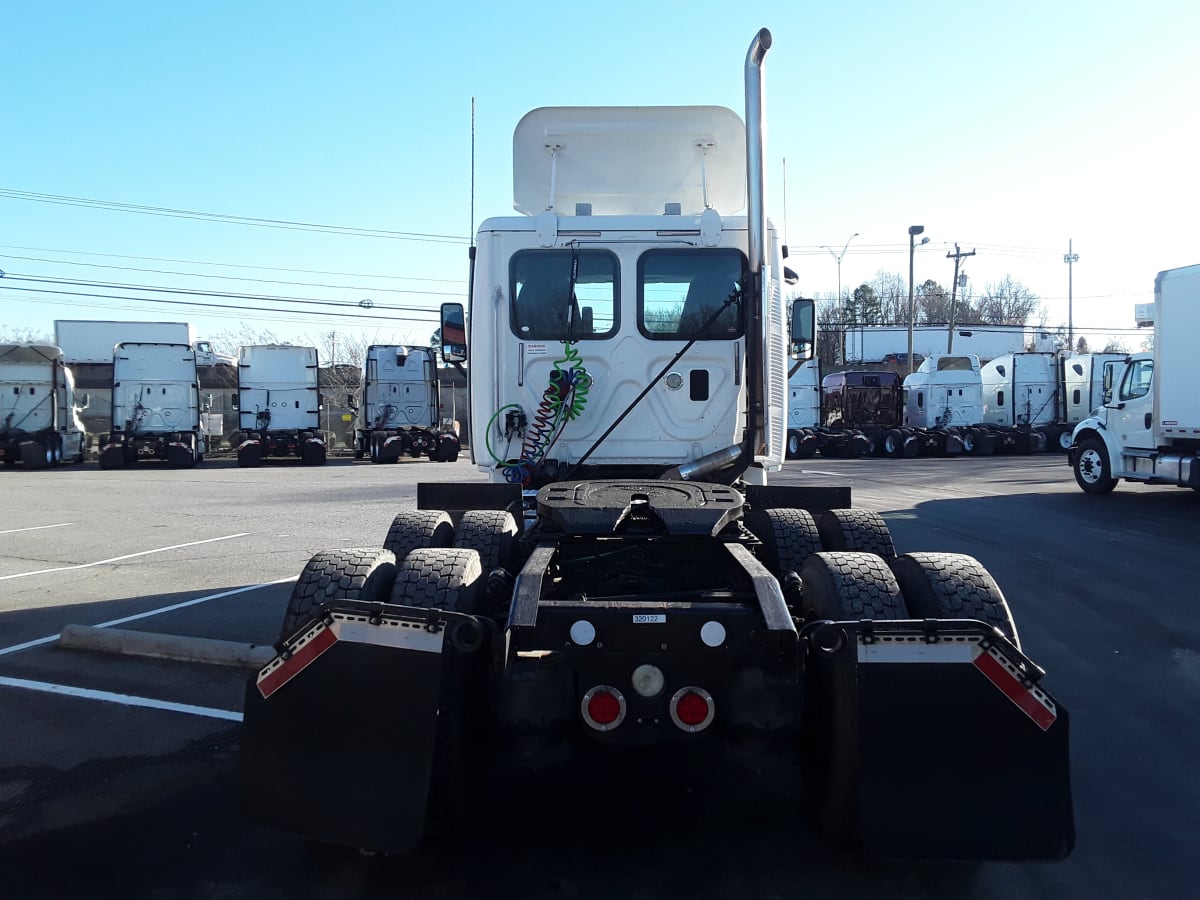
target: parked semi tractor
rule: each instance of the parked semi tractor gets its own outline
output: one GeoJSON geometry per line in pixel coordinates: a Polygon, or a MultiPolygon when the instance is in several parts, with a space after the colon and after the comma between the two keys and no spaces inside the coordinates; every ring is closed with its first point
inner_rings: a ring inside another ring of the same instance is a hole
{"type": "Polygon", "coordinates": [[[443,421],[435,351],[430,348],[389,345],[374,345],[368,348],[364,365],[362,395],[357,411],[358,420],[355,432],[355,459],[366,456],[374,463],[394,463],[404,456],[418,458],[424,456],[440,463],[457,461],[460,450],[459,438],[452,425],[443,421]]]}
{"type": "Polygon", "coordinates": [[[818,449],[817,431],[822,425],[822,406],[820,364],[817,358],[795,362],[791,365],[788,380],[787,428],[785,436],[785,458],[790,459],[810,459],[818,449]]]}
{"type": "Polygon", "coordinates": [[[1197,391],[1196,335],[1200,332],[1200,264],[1160,272],[1155,281],[1154,324],[1154,350],[1129,355],[1122,365],[1116,366],[1101,405],[1075,427],[1068,455],[1078,485],[1089,494],[1109,493],[1120,480],[1180,486],[1200,490],[1200,395],[1197,391]]]}
{"type": "Polygon", "coordinates": [[[144,460],[159,460],[178,467],[190,467],[203,460],[206,449],[206,437],[201,424],[201,409],[195,352],[188,344],[124,342],[115,347],[112,361],[113,369],[111,430],[101,437],[99,464],[104,469],[118,468],[144,460]]]}
{"type": "Polygon", "coordinates": [[[630,791],[643,780],[684,779],[700,794],[782,757],[788,781],[804,774],[810,809],[825,829],[888,856],[1059,858],[1073,843],[1066,712],[1046,690],[1041,669],[1024,654],[1009,608],[994,580],[972,557],[942,553],[897,554],[884,520],[849,504],[849,488],[767,485],[784,456],[789,343],[812,355],[812,301],[784,304],[780,236],[765,217],[761,64],[772,39],[763,29],[746,57],[746,122],[722,107],[541,108],[522,118],[513,139],[516,215],[485,220],[472,255],[469,303],[443,306],[443,334],[466,330],[462,344],[443,348],[450,360],[470,354],[471,454],[488,483],[419,484],[417,509],[398,512],[386,536],[363,536],[364,547],[320,552],[304,567],[289,601],[276,658],[247,682],[239,767],[243,811],[254,821],[326,842],[379,851],[408,851],[427,833],[470,821],[472,805],[515,772],[574,772],[574,785],[625,770],[630,791]]]}
{"type": "Polygon", "coordinates": [[[192,324],[179,322],[55,320],[55,341],[63,350],[65,358],[69,364],[108,364],[112,362],[116,345],[120,343],[155,343],[186,344],[195,352],[197,366],[236,365],[236,358],[215,352],[210,341],[196,339],[192,324]]]}
{"type": "Polygon", "coordinates": [[[82,462],[86,457],[85,431],[78,412],[87,406],[87,394],[76,394],[73,375],[64,362],[61,349],[55,345],[25,342],[0,344],[0,460],[7,466],[20,461],[28,468],[53,466],[63,462],[82,462]]]}
{"type": "Polygon", "coordinates": [[[298,458],[306,465],[324,465],[327,453],[325,439],[320,429],[321,400],[318,383],[318,361],[316,348],[288,345],[271,344],[241,347],[239,352],[237,406],[239,417],[239,430],[232,435],[231,444],[236,450],[239,467],[255,467],[272,458],[298,458]]]}
{"type": "Polygon", "coordinates": [[[1102,403],[1104,386],[1111,383],[1113,367],[1124,362],[1126,353],[1068,354],[1049,352],[1024,352],[1000,356],[983,365],[981,371],[983,390],[983,423],[1020,429],[1028,428],[1041,436],[1040,442],[1047,449],[1065,451],[1070,447],[1074,427],[1102,403]]]}

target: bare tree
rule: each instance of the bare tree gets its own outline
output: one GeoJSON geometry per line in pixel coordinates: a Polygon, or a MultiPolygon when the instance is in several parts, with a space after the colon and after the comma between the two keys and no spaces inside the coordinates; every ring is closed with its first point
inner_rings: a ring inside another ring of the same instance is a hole
{"type": "Polygon", "coordinates": [[[823,368],[836,365],[839,359],[839,344],[843,336],[842,326],[839,320],[837,304],[833,298],[816,299],[816,313],[817,329],[815,353],[823,368]]]}
{"type": "Polygon", "coordinates": [[[1128,347],[1124,341],[1116,338],[1111,338],[1106,344],[1101,352],[1108,353],[1129,353],[1128,347]]]}
{"type": "Polygon", "coordinates": [[[1001,281],[988,283],[978,305],[981,324],[1005,325],[1026,325],[1031,316],[1039,313],[1044,314],[1040,299],[1018,280],[1007,274],[1001,281]]]}
{"type": "Polygon", "coordinates": [[[899,273],[888,273],[880,270],[871,285],[878,299],[880,319],[884,323],[907,323],[908,317],[907,280],[899,273]]]}
{"type": "Polygon", "coordinates": [[[25,342],[40,343],[53,343],[53,339],[46,332],[39,332],[30,327],[4,326],[0,328],[0,341],[8,343],[21,343],[25,342]]]}
{"type": "Polygon", "coordinates": [[[226,330],[213,334],[210,338],[216,352],[237,357],[240,347],[282,343],[275,333],[267,329],[257,330],[245,322],[236,330],[226,330]]]}
{"type": "Polygon", "coordinates": [[[916,286],[914,300],[917,321],[926,324],[944,324],[949,322],[950,316],[950,292],[944,288],[933,279],[929,279],[921,284],[916,286]]]}

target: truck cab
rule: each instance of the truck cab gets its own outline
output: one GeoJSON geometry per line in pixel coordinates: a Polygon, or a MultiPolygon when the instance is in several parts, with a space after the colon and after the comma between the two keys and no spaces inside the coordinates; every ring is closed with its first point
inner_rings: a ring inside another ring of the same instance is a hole
{"type": "Polygon", "coordinates": [[[982,420],[983,392],[980,361],[976,355],[933,355],[923,360],[919,369],[904,379],[905,424],[918,428],[960,427],[974,425],[982,420]]]}
{"type": "Polygon", "coordinates": [[[747,478],[760,483],[782,464],[787,403],[787,335],[782,294],[783,250],[776,231],[768,224],[766,246],[768,278],[761,310],[748,303],[747,216],[732,215],[746,206],[744,126],[736,113],[720,107],[600,108],[539,108],[524,116],[514,135],[515,207],[524,216],[487,219],[478,230],[469,314],[471,422],[471,458],[495,482],[519,483],[532,487],[565,477],[655,476],[671,468],[698,462],[726,469],[742,452],[747,391],[764,381],[763,437],[753,449],[747,478]],[[765,351],[749,337],[755,327],[766,332],[765,351]]]}
{"type": "Polygon", "coordinates": [[[1200,490],[1200,397],[1195,390],[1196,378],[1195,335],[1200,327],[1200,264],[1160,272],[1155,281],[1155,300],[1152,320],[1139,309],[1138,324],[1152,324],[1155,329],[1154,350],[1129,355],[1122,365],[1110,364],[1111,378],[1106,373],[1103,404],[1075,427],[1068,458],[1080,487],[1089,494],[1106,494],[1122,479],[1153,484],[1167,484],[1200,490]]]}

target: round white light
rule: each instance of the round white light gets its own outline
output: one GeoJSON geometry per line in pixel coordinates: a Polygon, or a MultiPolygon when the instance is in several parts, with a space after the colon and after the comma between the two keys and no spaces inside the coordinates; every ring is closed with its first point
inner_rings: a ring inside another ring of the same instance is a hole
{"type": "Polygon", "coordinates": [[[721,646],[726,641],[726,629],[720,622],[714,621],[709,621],[703,625],[700,632],[701,640],[706,646],[714,648],[721,646]]]}
{"type": "Polygon", "coordinates": [[[665,678],[663,672],[656,666],[649,664],[641,664],[633,672],[631,678],[632,687],[641,697],[650,698],[656,696],[662,691],[665,684],[665,678]]]}
{"type": "Polygon", "coordinates": [[[569,632],[571,640],[577,645],[582,646],[590,645],[595,640],[596,634],[596,629],[591,623],[585,620],[578,620],[572,624],[569,632]]]}

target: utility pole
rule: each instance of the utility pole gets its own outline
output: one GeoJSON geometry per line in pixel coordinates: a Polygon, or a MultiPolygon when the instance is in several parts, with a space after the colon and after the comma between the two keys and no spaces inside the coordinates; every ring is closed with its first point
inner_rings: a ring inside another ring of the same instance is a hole
{"type": "Polygon", "coordinates": [[[1063,259],[1068,265],[1069,278],[1068,299],[1068,352],[1074,352],[1075,348],[1073,334],[1073,263],[1079,260],[1079,256],[1073,253],[1073,242],[1069,238],[1069,244],[1068,253],[1064,255],[1063,259]]]}
{"type": "Polygon", "coordinates": [[[955,271],[952,286],[952,298],[950,312],[948,331],[947,354],[952,353],[955,318],[956,295],[959,282],[959,275],[960,259],[977,254],[975,250],[965,253],[960,251],[958,243],[956,241],[954,253],[947,253],[947,258],[955,258],[955,271]]]}

